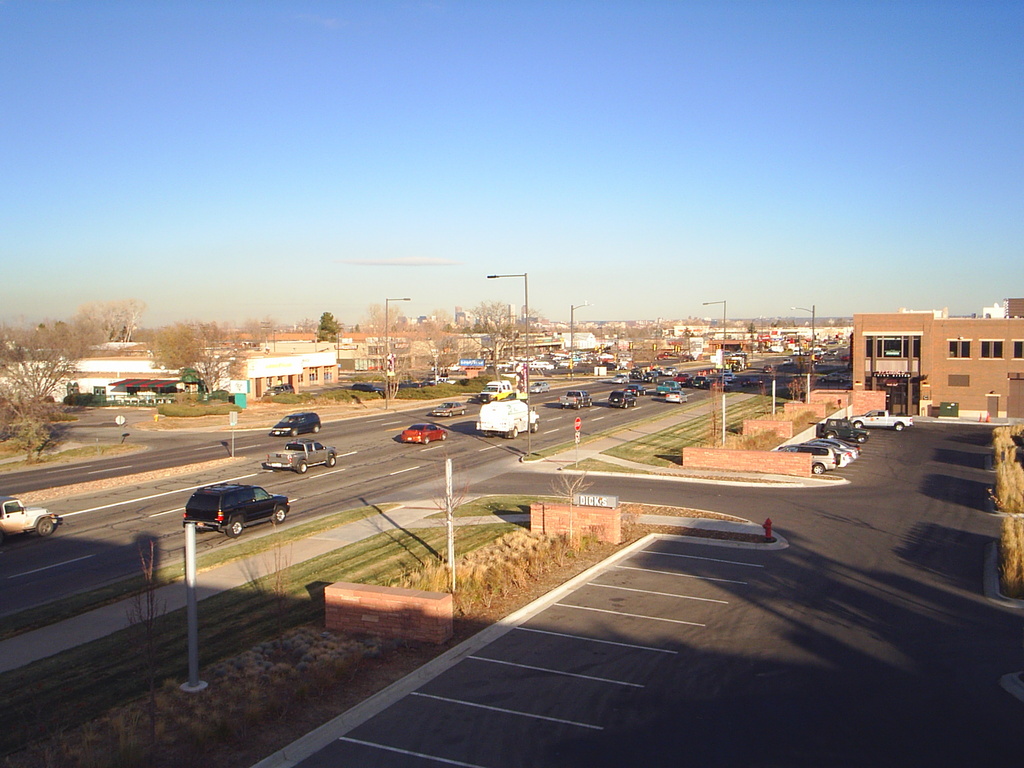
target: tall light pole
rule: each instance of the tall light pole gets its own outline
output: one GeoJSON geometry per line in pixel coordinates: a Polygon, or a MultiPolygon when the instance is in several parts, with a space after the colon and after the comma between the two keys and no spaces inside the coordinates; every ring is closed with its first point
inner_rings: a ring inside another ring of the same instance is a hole
{"type": "MultiPolygon", "coordinates": [[[[722,335],[721,354],[722,368],[724,372],[725,366],[725,354],[724,350],[726,334],[727,308],[727,304],[726,300],[703,302],[703,306],[722,304],[723,308],[722,335]]],[[[726,442],[726,397],[724,376],[723,372],[722,380],[722,445],[725,446],[726,442]]]]}
{"type": "Polygon", "coordinates": [[[392,378],[395,374],[393,362],[391,357],[389,325],[390,321],[389,308],[390,302],[405,301],[410,301],[410,298],[385,298],[385,349],[384,368],[385,410],[388,411],[392,389],[392,378]]]}
{"type": "Polygon", "coordinates": [[[522,278],[524,282],[524,307],[526,340],[525,341],[525,350],[526,364],[524,376],[524,384],[528,409],[527,420],[527,457],[532,454],[531,425],[531,413],[532,415],[530,396],[530,364],[531,360],[530,337],[530,322],[528,284],[528,273],[515,274],[488,275],[486,279],[515,278],[522,278]]]}
{"type": "Polygon", "coordinates": [[[814,349],[816,340],[815,335],[816,305],[812,304],[811,308],[791,306],[790,310],[797,310],[806,311],[811,313],[811,330],[812,334],[808,357],[807,384],[806,402],[810,404],[811,381],[814,364],[814,349]]]}
{"type": "Polygon", "coordinates": [[[570,312],[570,331],[569,354],[570,354],[569,363],[570,379],[573,379],[574,369],[574,313],[576,309],[584,307],[590,306],[588,301],[586,301],[582,304],[578,305],[571,305],[570,312]]]}

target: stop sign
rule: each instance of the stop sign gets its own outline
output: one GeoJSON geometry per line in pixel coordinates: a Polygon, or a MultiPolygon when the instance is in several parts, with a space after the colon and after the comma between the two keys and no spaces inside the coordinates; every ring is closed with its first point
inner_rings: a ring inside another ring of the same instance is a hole
{"type": "Polygon", "coordinates": [[[579,432],[581,430],[581,426],[582,422],[580,417],[576,417],[575,419],[574,426],[576,432],[579,432]]]}

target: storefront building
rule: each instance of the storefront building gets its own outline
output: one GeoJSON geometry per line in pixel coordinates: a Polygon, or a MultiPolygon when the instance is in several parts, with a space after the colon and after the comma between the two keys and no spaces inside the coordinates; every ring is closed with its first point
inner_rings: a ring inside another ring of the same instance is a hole
{"type": "Polygon", "coordinates": [[[896,313],[855,315],[852,342],[854,390],[886,391],[888,409],[896,414],[1024,418],[1024,317],[949,317],[945,311],[901,311],[896,313]]]}

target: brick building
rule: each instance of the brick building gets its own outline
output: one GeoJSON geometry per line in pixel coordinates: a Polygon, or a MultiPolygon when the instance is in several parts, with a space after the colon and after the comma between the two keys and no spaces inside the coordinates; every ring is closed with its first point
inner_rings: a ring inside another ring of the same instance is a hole
{"type": "Polygon", "coordinates": [[[1013,299],[1005,301],[1004,317],[949,317],[946,311],[901,311],[894,313],[854,315],[852,350],[854,390],[886,390],[888,409],[899,414],[983,416],[1024,418],[1024,301],[1013,299]]]}

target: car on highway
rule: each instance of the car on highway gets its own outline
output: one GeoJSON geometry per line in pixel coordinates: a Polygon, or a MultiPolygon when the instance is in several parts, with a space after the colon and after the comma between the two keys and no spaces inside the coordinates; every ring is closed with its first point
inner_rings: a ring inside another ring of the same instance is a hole
{"type": "Polygon", "coordinates": [[[647,394],[647,389],[643,385],[634,383],[629,385],[625,387],[623,391],[627,392],[631,392],[635,397],[640,397],[647,394]]]}
{"type": "Polygon", "coordinates": [[[8,496],[0,496],[0,544],[9,535],[31,532],[43,537],[50,535],[62,521],[62,517],[50,513],[47,509],[40,507],[25,506],[16,498],[8,496]]]}
{"type": "Polygon", "coordinates": [[[289,501],[285,495],[272,494],[260,487],[240,484],[217,484],[197,489],[186,503],[182,525],[195,524],[198,529],[221,531],[230,537],[238,537],[246,527],[265,522],[284,523],[290,508],[289,501]]]}
{"type": "Polygon", "coordinates": [[[629,382],[629,376],[626,374],[617,374],[610,379],[610,383],[617,384],[625,384],[629,382]]]}
{"type": "Polygon", "coordinates": [[[458,415],[465,415],[467,409],[466,404],[459,402],[444,402],[430,410],[428,415],[436,417],[450,417],[458,415]]]}
{"type": "Polygon", "coordinates": [[[443,441],[447,439],[448,434],[447,430],[440,426],[432,423],[420,423],[412,425],[404,430],[399,436],[399,441],[405,443],[411,443],[428,444],[433,441],[443,441]]]}
{"type": "Polygon", "coordinates": [[[545,393],[550,391],[550,384],[546,381],[537,381],[531,383],[529,386],[529,392],[532,394],[538,394],[545,393]]]}
{"type": "Polygon", "coordinates": [[[313,412],[301,412],[288,415],[279,421],[269,432],[270,436],[289,436],[293,437],[303,433],[318,433],[321,428],[321,421],[319,415],[313,412]]]}
{"type": "Polygon", "coordinates": [[[613,390],[608,397],[608,404],[613,407],[623,408],[636,407],[638,403],[638,398],[630,389],[624,390],[613,390]]]}
{"type": "Polygon", "coordinates": [[[680,404],[688,402],[689,394],[679,391],[677,392],[668,392],[663,395],[663,402],[670,403],[680,404]]]}

